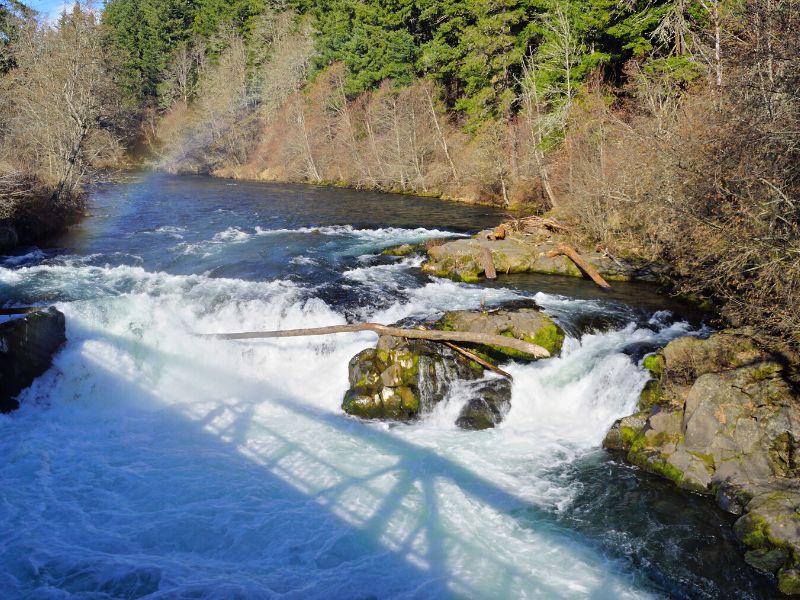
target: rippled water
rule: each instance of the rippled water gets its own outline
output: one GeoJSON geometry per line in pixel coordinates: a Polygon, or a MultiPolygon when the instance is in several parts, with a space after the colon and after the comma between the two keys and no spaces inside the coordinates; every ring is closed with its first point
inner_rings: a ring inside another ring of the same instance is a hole
{"type": "Polygon", "coordinates": [[[622,286],[616,295],[600,297],[580,282],[553,278],[506,278],[487,288],[423,276],[419,257],[391,258],[378,255],[388,245],[466,233],[501,221],[498,211],[415,198],[308,187],[238,183],[203,178],[142,175],[94,190],[92,217],[49,247],[25,249],[0,261],[0,296],[5,304],[54,303],[67,315],[68,341],[51,370],[22,395],[22,409],[0,420],[0,588],[8,598],[516,598],[769,597],[769,586],[743,563],[730,533],[730,522],[705,500],[677,491],[614,460],[598,447],[611,422],[632,410],[646,377],[638,362],[646,352],[679,335],[700,331],[697,319],[641,286],[622,286]],[[197,338],[192,333],[305,327],[367,318],[388,323],[409,316],[431,317],[449,308],[473,308],[531,296],[570,331],[563,356],[529,365],[507,365],[515,377],[511,413],[498,429],[472,433],[455,428],[454,419],[466,398],[457,390],[427,418],[408,425],[356,421],[340,412],[350,357],[375,341],[369,334],[241,343],[197,338]]]}

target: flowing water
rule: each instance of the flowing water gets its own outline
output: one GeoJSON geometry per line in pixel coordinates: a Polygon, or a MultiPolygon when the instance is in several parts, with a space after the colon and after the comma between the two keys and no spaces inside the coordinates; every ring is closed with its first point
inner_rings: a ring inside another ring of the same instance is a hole
{"type": "Polygon", "coordinates": [[[21,410],[0,419],[0,598],[758,598],[770,596],[770,585],[744,564],[730,532],[730,521],[705,500],[676,490],[613,459],[599,447],[614,419],[631,412],[646,378],[640,357],[676,336],[703,331],[697,317],[643,286],[619,286],[615,295],[599,295],[581,281],[542,277],[509,277],[489,286],[459,284],[422,275],[419,257],[391,258],[379,255],[387,246],[467,233],[501,221],[499,211],[422,199],[309,187],[238,183],[203,178],[141,175],[93,190],[91,217],[49,247],[25,249],[0,261],[0,298],[3,304],[54,304],[66,314],[68,340],[50,370],[21,395],[21,410]],[[420,421],[408,425],[359,421],[341,413],[349,358],[375,341],[371,334],[243,342],[196,338],[193,333],[308,327],[365,319],[389,323],[405,317],[431,317],[447,309],[476,307],[532,297],[570,333],[562,357],[505,367],[515,376],[511,410],[501,427],[479,432],[458,430],[453,423],[468,394],[459,388],[420,421]]]}

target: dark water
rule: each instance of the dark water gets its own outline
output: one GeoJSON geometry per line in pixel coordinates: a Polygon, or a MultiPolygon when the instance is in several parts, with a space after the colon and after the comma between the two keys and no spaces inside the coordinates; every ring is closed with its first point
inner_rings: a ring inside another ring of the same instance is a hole
{"type": "Polygon", "coordinates": [[[424,276],[417,257],[395,258],[379,255],[386,246],[479,230],[502,221],[502,211],[419,198],[333,189],[143,174],[93,190],[91,216],[60,238],[0,260],[0,301],[6,305],[55,302],[67,315],[69,341],[50,372],[22,397],[22,411],[0,420],[0,586],[6,597],[155,598],[427,598],[438,597],[501,598],[769,598],[775,588],[744,563],[726,517],[707,499],[685,493],[620,462],[598,447],[612,420],[631,411],[646,377],[637,363],[645,353],[684,333],[702,333],[702,314],[662,296],[653,287],[621,283],[608,295],[579,280],[540,276],[509,276],[487,286],[458,284],[424,276]],[[532,297],[572,334],[563,357],[530,365],[508,365],[516,378],[511,412],[502,427],[486,432],[461,432],[452,423],[465,399],[454,395],[438,412],[415,424],[394,427],[348,419],[340,411],[348,358],[373,341],[370,337],[246,345],[197,340],[192,331],[232,331],[330,324],[348,318],[386,322],[532,297]]]}

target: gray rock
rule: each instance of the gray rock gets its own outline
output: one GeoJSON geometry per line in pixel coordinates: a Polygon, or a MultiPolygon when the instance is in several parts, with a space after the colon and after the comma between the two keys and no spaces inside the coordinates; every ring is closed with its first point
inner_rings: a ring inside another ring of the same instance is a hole
{"type": "Polygon", "coordinates": [[[0,412],[9,412],[20,407],[16,397],[22,390],[30,386],[34,379],[50,368],[53,356],[66,340],[64,315],[53,307],[0,323],[0,412]]]}
{"type": "Polygon", "coordinates": [[[510,408],[511,392],[511,382],[506,379],[494,379],[492,380],[479,382],[472,391],[472,397],[462,410],[456,421],[457,425],[463,429],[480,430],[494,427],[502,421],[510,408]]]}

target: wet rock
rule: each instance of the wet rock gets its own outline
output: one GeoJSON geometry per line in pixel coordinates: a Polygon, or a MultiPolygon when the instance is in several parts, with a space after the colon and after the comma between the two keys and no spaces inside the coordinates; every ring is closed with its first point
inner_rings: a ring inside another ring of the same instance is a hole
{"type": "Polygon", "coordinates": [[[424,252],[426,249],[426,244],[410,244],[406,243],[401,245],[388,248],[382,251],[381,254],[387,256],[393,256],[402,257],[424,252]]]}
{"type": "Polygon", "coordinates": [[[646,426],[648,416],[646,412],[642,412],[619,419],[614,423],[605,438],[602,444],[604,448],[612,450],[629,451],[634,443],[642,434],[646,426]]]}
{"type": "Polygon", "coordinates": [[[31,385],[34,379],[44,373],[52,365],[52,357],[65,341],[65,319],[62,313],[51,307],[0,323],[0,412],[9,412],[19,407],[16,396],[24,389],[31,385]]]}
{"type": "Polygon", "coordinates": [[[486,382],[482,382],[471,391],[473,395],[462,410],[455,423],[462,429],[481,430],[494,427],[502,421],[510,408],[511,390],[511,382],[506,379],[496,379],[486,382]]]}
{"type": "MultiPolygon", "coordinates": [[[[482,381],[486,371],[482,366],[440,343],[423,340],[410,340],[389,336],[380,336],[376,347],[362,351],[351,359],[349,366],[349,387],[342,404],[344,412],[358,417],[374,419],[411,420],[430,410],[450,393],[454,383],[476,381],[476,385],[469,390],[470,398],[457,420],[459,426],[471,429],[491,428],[502,421],[510,406],[511,383],[503,379],[482,381]]],[[[560,351],[564,336],[563,331],[548,317],[535,308],[535,302],[517,303],[494,311],[453,311],[432,325],[440,329],[487,333],[511,336],[544,346],[554,355],[560,351]]],[[[531,359],[526,355],[494,347],[476,346],[471,350],[486,357],[531,359]]]]}

